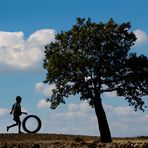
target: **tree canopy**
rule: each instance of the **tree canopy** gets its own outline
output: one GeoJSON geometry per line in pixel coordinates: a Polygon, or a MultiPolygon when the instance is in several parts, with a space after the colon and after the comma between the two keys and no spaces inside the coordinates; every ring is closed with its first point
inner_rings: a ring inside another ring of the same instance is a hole
{"type": "Polygon", "coordinates": [[[86,19],[81,18],[77,18],[76,24],[72,26],[70,30],[56,34],[56,41],[51,43],[45,47],[45,57],[43,66],[47,71],[45,83],[54,84],[56,85],[56,89],[53,89],[53,93],[51,97],[48,101],[51,101],[51,108],[55,109],[60,103],[65,103],[65,98],[67,98],[71,95],[79,94],[81,100],[87,100],[92,107],[98,108],[96,104],[98,102],[95,100],[101,100],[101,93],[116,91],[117,96],[123,96],[128,101],[129,105],[133,105],[135,110],[139,109],[144,110],[144,102],[142,96],[148,95],[148,58],[143,55],[138,56],[136,53],[131,53],[130,50],[136,41],[136,37],[132,31],[130,31],[131,26],[129,22],[120,24],[115,23],[113,19],[111,19],[106,23],[99,22],[101,23],[92,22],[90,18],[86,19]]]}

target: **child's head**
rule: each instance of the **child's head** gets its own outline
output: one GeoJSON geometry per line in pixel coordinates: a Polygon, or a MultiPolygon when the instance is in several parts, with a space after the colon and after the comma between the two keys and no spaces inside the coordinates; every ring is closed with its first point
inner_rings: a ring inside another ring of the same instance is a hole
{"type": "Polygon", "coordinates": [[[16,97],[16,102],[19,103],[21,103],[22,98],[19,96],[16,97]]]}

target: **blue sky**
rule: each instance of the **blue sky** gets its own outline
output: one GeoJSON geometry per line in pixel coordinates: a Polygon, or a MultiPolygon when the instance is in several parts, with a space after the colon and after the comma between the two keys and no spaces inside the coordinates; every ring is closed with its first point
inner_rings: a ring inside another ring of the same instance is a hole
{"type": "MultiPolygon", "coordinates": [[[[143,53],[148,56],[148,8],[147,10],[148,0],[137,1],[139,0],[126,0],[122,1],[118,0],[114,0],[110,1],[106,0],[70,0],[24,0],[1,0],[0,3],[0,91],[0,133],[6,133],[6,125],[13,123],[12,118],[9,114],[10,106],[15,102],[15,98],[18,94],[23,97],[22,105],[23,109],[27,111],[30,114],[36,114],[42,119],[43,125],[40,132],[45,133],[81,134],[90,135],[99,135],[98,127],[95,115],[94,110],[89,107],[86,102],[79,102],[79,96],[73,96],[67,99],[66,105],[61,105],[55,110],[49,109],[49,104],[45,103],[45,98],[50,95],[52,86],[48,86],[42,83],[44,80],[46,73],[42,67],[42,60],[44,56],[44,46],[52,41],[54,41],[55,33],[68,30],[75,22],[76,17],[89,17],[96,22],[106,22],[112,17],[117,23],[121,23],[130,21],[132,26],[131,30],[136,34],[137,40],[135,46],[131,49],[139,54],[143,53]]],[[[147,122],[148,124],[148,111],[142,112],[141,111],[135,112],[133,108],[129,107],[127,102],[122,98],[117,98],[115,92],[102,95],[104,107],[108,118],[112,136],[135,136],[148,135],[147,122]]],[[[17,128],[10,129],[10,132],[17,132],[17,128]]],[[[144,99],[148,106],[147,96],[144,99]]]]}

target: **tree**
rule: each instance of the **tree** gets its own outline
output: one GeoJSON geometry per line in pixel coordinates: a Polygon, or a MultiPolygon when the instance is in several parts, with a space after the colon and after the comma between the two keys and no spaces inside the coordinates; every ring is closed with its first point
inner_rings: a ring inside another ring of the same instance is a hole
{"type": "Polygon", "coordinates": [[[113,19],[111,19],[106,23],[98,23],[92,22],[90,18],[86,19],[81,18],[77,18],[76,24],[72,26],[70,30],[56,34],[56,41],[51,43],[45,47],[45,57],[44,61],[43,66],[47,71],[46,78],[44,82],[49,84],[55,84],[56,86],[51,97],[47,101],[51,101],[51,108],[54,109],[61,103],[65,103],[65,99],[72,95],[80,94],[80,100],[87,100],[90,105],[95,109],[96,116],[97,116],[100,133],[100,137],[102,142],[112,142],[109,126],[107,121],[105,112],[102,105],[101,96],[104,92],[116,91],[118,96],[124,96],[130,105],[134,106],[135,110],[139,109],[144,110],[144,102],[141,97],[148,94],[148,60],[146,56],[142,55],[138,56],[134,53],[129,53],[130,49],[134,44],[136,37],[133,32],[130,31],[130,27],[131,27],[129,22],[120,24],[115,23],[113,19]]]}

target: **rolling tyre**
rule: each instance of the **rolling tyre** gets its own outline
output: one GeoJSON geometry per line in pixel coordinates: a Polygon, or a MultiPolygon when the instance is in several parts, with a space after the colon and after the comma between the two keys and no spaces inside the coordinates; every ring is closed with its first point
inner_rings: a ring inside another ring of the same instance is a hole
{"type": "Polygon", "coordinates": [[[39,117],[35,115],[29,115],[25,117],[22,123],[22,126],[25,132],[30,133],[37,133],[41,128],[42,123],[39,117]],[[37,127],[33,130],[28,129],[26,125],[28,120],[31,119],[31,118],[35,120],[36,120],[37,124],[37,127]]]}

